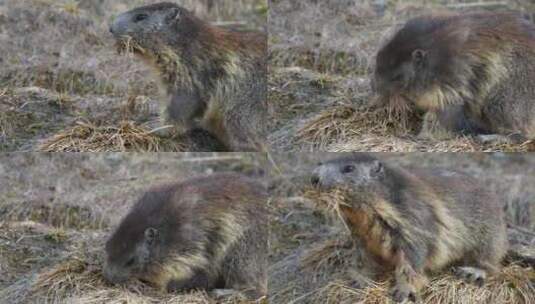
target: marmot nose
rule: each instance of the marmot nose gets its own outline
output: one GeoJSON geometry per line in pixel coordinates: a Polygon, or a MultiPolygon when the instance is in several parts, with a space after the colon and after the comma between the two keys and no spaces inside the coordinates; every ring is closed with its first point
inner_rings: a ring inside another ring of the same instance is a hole
{"type": "Polygon", "coordinates": [[[314,175],[312,176],[310,182],[311,180],[312,185],[317,186],[319,184],[320,180],[318,176],[316,175],[314,175]]]}

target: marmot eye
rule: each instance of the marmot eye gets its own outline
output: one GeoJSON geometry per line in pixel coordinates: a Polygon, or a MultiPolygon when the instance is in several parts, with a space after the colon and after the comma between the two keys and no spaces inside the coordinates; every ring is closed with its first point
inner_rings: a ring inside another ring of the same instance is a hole
{"type": "Polygon", "coordinates": [[[128,267],[132,266],[134,264],[135,260],[135,258],[134,257],[130,258],[126,263],[125,266],[128,267]]]}
{"type": "Polygon", "coordinates": [[[135,22],[139,22],[144,20],[148,18],[148,15],[146,14],[139,14],[135,16],[134,20],[135,22]]]}
{"type": "Polygon", "coordinates": [[[343,173],[350,173],[354,171],[355,170],[355,166],[351,165],[347,165],[343,167],[341,171],[343,173]]]}

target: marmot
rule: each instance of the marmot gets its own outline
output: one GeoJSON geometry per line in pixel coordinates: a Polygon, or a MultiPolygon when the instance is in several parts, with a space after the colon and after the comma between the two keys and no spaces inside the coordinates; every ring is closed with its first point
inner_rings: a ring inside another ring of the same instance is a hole
{"type": "Polygon", "coordinates": [[[406,107],[428,113],[424,118],[424,123],[420,136],[442,138],[458,134],[469,134],[478,135],[480,139],[489,138],[509,138],[516,142],[535,138],[535,25],[513,14],[503,13],[478,13],[474,14],[427,16],[421,17],[408,21],[377,53],[373,83],[379,105],[401,108],[406,107]]]}
{"type": "Polygon", "coordinates": [[[220,173],[191,179],[184,182],[154,188],[145,193],[132,208],[107,241],[105,246],[106,260],[103,271],[105,278],[112,283],[123,283],[133,277],[169,292],[196,289],[228,288],[238,290],[255,297],[261,297],[267,293],[267,223],[266,206],[267,196],[265,187],[259,182],[238,174],[220,173]]]}
{"type": "MultiPolygon", "coordinates": [[[[116,39],[120,50],[131,50],[138,55],[159,74],[161,86],[169,97],[169,101],[162,105],[162,118],[166,124],[174,125],[173,130],[182,133],[194,127],[201,127],[212,133],[232,151],[258,151],[266,138],[267,112],[267,70],[266,66],[267,36],[259,32],[235,31],[211,25],[194,16],[191,12],[173,3],[161,3],[133,9],[118,16],[109,29],[116,39]]],[[[169,135],[169,129],[162,128],[164,135],[169,135]]]]}
{"type": "Polygon", "coordinates": [[[438,272],[448,266],[457,266],[456,271],[466,281],[482,284],[487,274],[491,274],[499,270],[508,247],[503,209],[497,197],[475,179],[459,172],[430,169],[408,170],[387,165],[377,159],[366,154],[355,153],[325,162],[314,170],[311,181],[322,192],[338,193],[343,199],[339,206],[343,218],[353,235],[361,241],[368,253],[384,266],[386,272],[393,271],[395,282],[390,294],[394,300],[400,302],[408,299],[416,301],[420,289],[426,282],[426,273],[438,272]]]}

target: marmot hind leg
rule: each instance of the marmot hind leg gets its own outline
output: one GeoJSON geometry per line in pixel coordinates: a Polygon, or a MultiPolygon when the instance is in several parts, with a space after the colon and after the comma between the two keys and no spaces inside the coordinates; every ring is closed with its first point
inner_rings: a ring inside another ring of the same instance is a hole
{"type": "Polygon", "coordinates": [[[507,242],[504,235],[502,235],[500,240],[500,233],[497,233],[491,237],[495,239],[488,240],[487,245],[471,255],[468,256],[460,266],[454,268],[454,274],[461,279],[468,283],[475,284],[482,287],[485,283],[488,276],[496,274],[500,270],[502,261],[505,254],[505,249],[507,246],[507,242]]]}
{"type": "Polygon", "coordinates": [[[257,299],[267,294],[267,257],[265,248],[267,247],[267,241],[265,227],[255,227],[258,231],[255,233],[248,232],[243,236],[241,240],[237,242],[231,247],[223,263],[222,276],[225,282],[225,288],[231,288],[242,293],[249,299],[257,299]]]}
{"type": "Polygon", "coordinates": [[[458,267],[454,268],[454,273],[458,278],[463,280],[468,283],[477,285],[481,287],[483,286],[486,280],[487,276],[487,272],[484,270],[479,268],[473,267],[463,266],[465,267],[458,267]]]}
{"type": "Polygon", "coordinates": [[[455,267],[453,271],[456,276],[461,279],[468,283],[478,285],[476,286],[482,287],[485,283],[487,279],[488,275],[492,275],[498,272],[500,268],[500,263],[495,261],[481,261],[471,266],[463,266],[455,267]]]}
{"type": "Polygon", "coordinates": [[[204,289],[208,290],[213,288],[218,287],[214,281],[206,271],[200,270],[196,270],[191,277],[180,279],[175,279],[168,282],[167,287],[167,292],[174,292],[187,291],[195,289],[204,289]]]}
{"type": "Polygon", "coordinates": [[[437,139],[444,139],[451,138],[457,135],[467,135],[488,134],[489,132],[479,123],[470,118],[466,111],[468,111],[464,105],[452,105],[445,107],[447,108],[437,111],[429,111],[424,115],[422,128],[418,137],[437,139]]]}

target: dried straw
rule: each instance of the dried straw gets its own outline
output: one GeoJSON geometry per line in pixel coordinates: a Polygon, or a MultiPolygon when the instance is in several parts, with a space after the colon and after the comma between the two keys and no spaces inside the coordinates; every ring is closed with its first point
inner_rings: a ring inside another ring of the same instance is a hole
{"type": "MultiPolygon", "coordinates": [[[[78,152],[82,151],[89,152],[100,152],[111,151],[115,152],[126,151],[136,151],[157,152],[165,149],[162,139],[152,134],[147,130],[131,121],[121,121],[118,126],[98,126],[92,123],[83,121],[78,121],[74,127],[60,132],[47,140],[38,147],[38,150],[48,152],[78,152]]],[[[183,152],[184,148],[177,144],[173,146],[165,148],[183,152]]]]}

